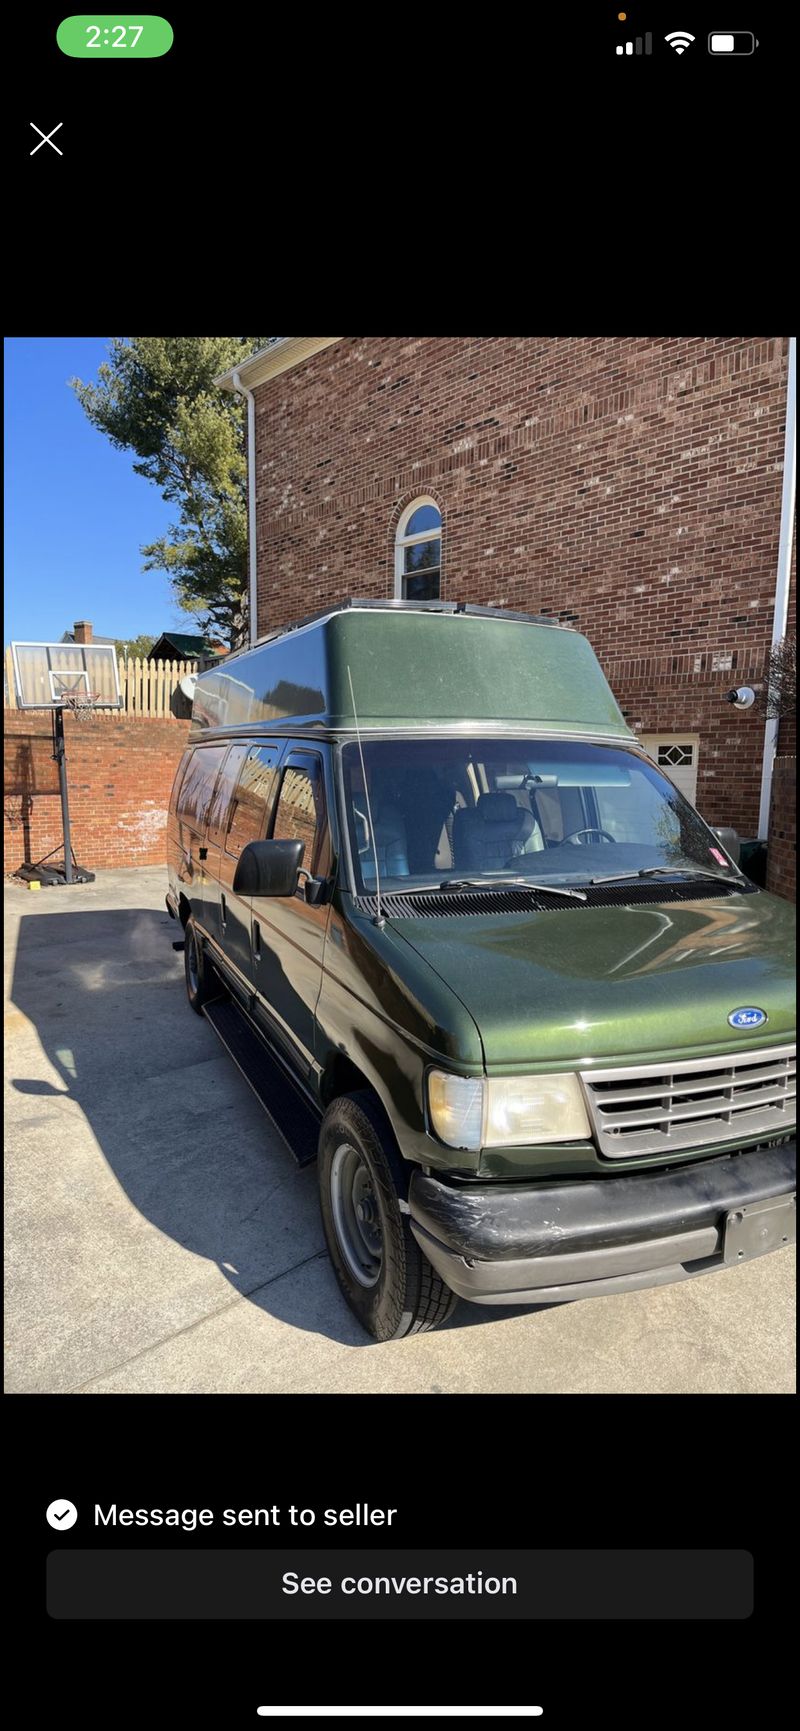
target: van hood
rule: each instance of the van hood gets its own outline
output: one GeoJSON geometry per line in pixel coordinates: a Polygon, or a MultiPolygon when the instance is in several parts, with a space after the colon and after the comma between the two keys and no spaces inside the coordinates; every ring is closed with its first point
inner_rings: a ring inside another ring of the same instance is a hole
{"type": "Polygon", "coordinates": [[[598,1061],[629,1063],[679,1054],[686,1057],[768,1047],[790,1040],[795,1030],[794,957],[795,915],[791,905],[764,892],[696,901],[607,908],[574,907],[530,913],[397,919],[386,923],[434,969],[468,1009],[479,1029],[487,1069],[572,1067],[598,1061]],[[757,1031],[737,1032],[727,1018],[741,1007],[759,1007],[769,1018],[757,1031]]]}

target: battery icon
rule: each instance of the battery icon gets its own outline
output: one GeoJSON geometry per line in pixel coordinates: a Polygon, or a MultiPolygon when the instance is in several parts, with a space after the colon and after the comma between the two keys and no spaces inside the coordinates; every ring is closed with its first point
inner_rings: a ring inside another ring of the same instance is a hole
{"type": "Polygon", "coordinates": [[[718,55],[751,55],[758,44],[757,40],[751,31],[711,32],[708,39],[708,49],[711,54],[718,55]]]}

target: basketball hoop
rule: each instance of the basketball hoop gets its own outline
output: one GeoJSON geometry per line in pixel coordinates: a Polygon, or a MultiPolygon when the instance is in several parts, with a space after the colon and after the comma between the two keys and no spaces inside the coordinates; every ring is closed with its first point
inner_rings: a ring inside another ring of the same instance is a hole
{"type": "Polygon", "coordinates": [[[96,714],[100,698],[99,693],[83,690],[74,690],[70,691],[62,691],[59,696],[60,705],[82,721],[92,718],[96,714]]]}
{"type": "Polygon", "coordinates": [[[50,866],[48,862],[60,848],[33,865],[20,868],[22,876],[41,875],[40,881],[45,884],[93,882],[93,874],[77,864],[72,846],[68,794],[64,714],[68,711],[83,723],[107,710],[120,712],[123,706],[116,649],[114,643],[46,642],[15,642],[11,650],[17,705],[21,710],[49,710],[51,714],[53,759],[57,766],[63,835],[63,857],[50,866]]]}

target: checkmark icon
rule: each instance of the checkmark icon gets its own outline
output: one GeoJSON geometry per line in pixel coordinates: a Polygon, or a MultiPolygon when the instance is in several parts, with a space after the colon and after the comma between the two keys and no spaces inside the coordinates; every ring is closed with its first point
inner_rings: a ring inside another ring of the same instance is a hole
{"type": "Polygon", "coordinates": [[[61,1531],[71,1528],[76,1522],[78,1518],[78,1510],[74,1503],[64,1498],[51,1501],[46,1511],[46,1518],[51,1527],[61,1531]]]}

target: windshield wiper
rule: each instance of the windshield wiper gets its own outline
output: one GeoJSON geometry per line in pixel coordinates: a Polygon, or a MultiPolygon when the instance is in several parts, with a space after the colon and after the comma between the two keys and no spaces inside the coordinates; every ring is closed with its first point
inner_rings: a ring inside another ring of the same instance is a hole
{"type": "Polygon", "coordinates": [[[666,876],[673,877],[678,875],[707,878],[727,884],[748,882],[743,873],[724,874],[695,866],[677,867],[657,867],[645,868],[635,871],[617,873],[590,879],[589,882],[592,886],[658,876],[666,876]]]}
{"type": "Polygon", "coordinates": [[[533,891],[559,895],[583,901],[587,899],[583,891],[560,887],[551,884],[536,882],[520,875],[501,878],[488,878],[475,879],[469,878],[447,879],[432,887],[445,890],[486,889],[520,887],[533,891]]]}

